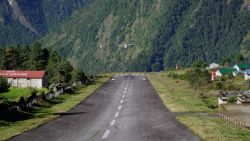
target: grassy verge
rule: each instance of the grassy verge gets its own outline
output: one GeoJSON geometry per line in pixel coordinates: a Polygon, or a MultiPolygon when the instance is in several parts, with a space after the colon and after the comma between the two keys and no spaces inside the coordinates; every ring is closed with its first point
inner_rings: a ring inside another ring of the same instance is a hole
{"type": "MultiPolygon", "coordinates": [[[[212,94],[208,91],[204,90],[196,90],[192,89],[186,81],[176,80],[169,78],[166,73],[157,73],[153,74],[148,74],[148,77],[158,93],[164,103],[172,112],[183,113],[190,113],[188,112],[197,113],[203,112],[213,114],[218,112],[218,108],[214,107],[217,103],[217,98],[212,94]]],[[[217,141],[240,140],[244,141],[250,140],[250,132],[240,128],[236,128],[226,123],[218,117],[214,116],[196,116],[192,114],[181,114],[177,115],[177,119],[191,129],[199,136],[204,140],[209,141],[214,141],[219,140],[217,141]]]]}
{"type": "Polygon", "coordinates": [[[39,93],[37,94],[41,94],[43,92],[45,93],[49,91],[45,88],[41,89],[25,88],[16,88],[12,87],[8,92],[3,93],[3,95],[6,101],[13,101],[17,102],[18,101],[20,97],[29,97],[31,95],[32,91],[36,90],[39,93]]]}
{"type": "Polygon", "coordinates": [[[39,104],[38,104],[32,109],[30,113],[22,113],[25,115],[30,118],[28,118],[24,120],[12,122],[8,121],[0,121],[0,140],[5,140],[11,137],[19,134],[25,131],[27,131],[37,127],[50,121],[56,118],[60,115],[56,113],[63,113],[69,110],[73,107],[78,104],[85,99],[105,82],[109,79],[109,76],[105,76],[97,80],[96,83],[88,86],[82,86],[76,90],[77,91],[73,93],[60,95],[60,96],[49,101],[43,102],[39,104]]]}

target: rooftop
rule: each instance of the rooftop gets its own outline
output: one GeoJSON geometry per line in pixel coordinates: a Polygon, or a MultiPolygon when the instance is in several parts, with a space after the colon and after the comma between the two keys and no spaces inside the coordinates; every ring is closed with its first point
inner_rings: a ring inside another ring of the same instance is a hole
{"type": "Polygon", "coordinates": [[[234,68],[222,68],[218,70],[222,75],[223,75],[235,72],[236,71],[238,71],[234,68]]]}
{"type": "Polygon", "coordinates": [[[241,69],[250,69],[250,64],[237,64],[237,66],[241,69]]]}
{"type": "Polygon", "coordinates": [[[0,70],[0,76],[7,78],[43,78],[45,74],[45,71],[27,71],[11,70],[0,70]]]}

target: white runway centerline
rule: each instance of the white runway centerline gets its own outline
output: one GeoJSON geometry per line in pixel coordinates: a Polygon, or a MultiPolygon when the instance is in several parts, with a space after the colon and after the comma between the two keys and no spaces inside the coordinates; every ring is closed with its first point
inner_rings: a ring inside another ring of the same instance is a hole
{"type": "Polygon", "coordinates": [[[120,103],[122,104],[124,101],[125,100],[121,100],[120,103]]]}
{"type": "Polygon", "coordinates": [[[118,118],[119,114],[119,112],[116,112],[115,114],[115,118],[118,118]]]}
{"type": "Polygon", "coordinates": [[[125,96],[125,95],[123,95],[122,97],[124,100],[125,96]]]}
{"type": "Polygon", "coordinates": [[[102,139],[105,139],[109,136],[110,130],[106,130],[102,137],[102,139]]]}
{"type": "Polygon", "coordinates": [[[110,124],[110,126],[114,126],[116,121],[114,120],[112,120],[110,124]]]}
{"type": "Polygon", "coordinates": [[[119,104],[118,110],[121,110],[122,106],[120,105],[119,104]]]}

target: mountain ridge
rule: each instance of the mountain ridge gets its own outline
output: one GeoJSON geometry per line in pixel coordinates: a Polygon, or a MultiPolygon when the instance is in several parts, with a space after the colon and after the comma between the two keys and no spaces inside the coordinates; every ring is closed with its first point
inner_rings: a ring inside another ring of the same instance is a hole
{"type": "Polygon", "coordinates": [[[220,1],[214,0],[208,1],[198,0],[190,1],[186,0],[182,1],[160,1],[162,0],[152,1],[148,0],[144,1],[116,1],[114,0],[105,5],[105,1],[91,1],[92,8],[83,8],[74,15],[56,31],[48,35],[42,40],[46,47],[53,47],[63,55],[69,59],[72,63],[89,72],[102,71],[160,71],[172,67],[176,64],[183,66],[187,66],[198,60],[202,60],[207,62],[220,61],[226,56],[235,54],[240,48],[241,41],[247,33],[249,25],[247,20],[249,15],[246,9],[246,1],[242,0],[236,1],[220,1]],[[119,49],[116,45],[122,43],[135,43],[136,47],[125,50],[119,49]],[[95,23],[88,18],[96,16],[95,23]],[[77,30],[71,28],[73,24],[77,30]],[[88,25],[86,28],[81,25],[88,25]],[[104,48],[97,48],[101,45],[104,48]],[[80,15],[87,15],[85,17],[80,15]]]}
{"type": "Polygon", "coordinates": [[[88,0],[73,0],[69,1],[65,0],[58,1],[44,0],[35,0],[37,1],[29,0],[0,0],[0,45],[3,47],[7,45],[27,44],[35,42],[38,39],[42,37],[47,33],[51,31],[55,28],[61,23],[69,17],[77,10],[81,8],[88,3],[88,0]]]}
{"type": "MultiPolygon", "coordinates": [[[[223,58],[231,57],[237,53],[242,53],[246,59],[246,63],[249,59],[250,49],[249,33],[250,23],[250,11],[248,8],[250,4],[250,0],[239,0],[235,1],[227,0],[212,0],[208,1],[204,0],[179,0],[175,1],[169,0],[164,1],[162,0],[101,0],[93,0],[75,10],[72,14],[67,14],[67,10],[60,12],[67,15],[65,20],[60,21],[56,19],[45,18],[46,23],[50,23],[57,26],[51,27],[45,24],[49,28],[39,40],[45,48],[52,48],[58,51],[61,55],[69,60],[75,66],[89,73],[94,73],[118,71],[161,71],[165,69],[173,68],[177,64],[184,67],[189,66],[193,63],[199,60],[210,63],[215,62],[222,63],[223,58]],[[129,44],[129,42],[136,45],[125,49],[117,46],[121,44],[129,44]]],[[[51,9],[51,3],[47,3],[48,9],[51,9]]],[[[75,4],[83,2],[75,0],[75,4]]],[[[54,15],[53,10],[47,10],[54,15]]],[[[64,1],[60,3],[66,5],[64,1]]],[[[22,0],[23,2],[30,0],[22,0]]]]}

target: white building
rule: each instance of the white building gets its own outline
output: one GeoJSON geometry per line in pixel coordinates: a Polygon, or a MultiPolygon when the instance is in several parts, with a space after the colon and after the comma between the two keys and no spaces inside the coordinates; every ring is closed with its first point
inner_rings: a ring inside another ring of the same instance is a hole
{"type": "Polygon", "coordinates": [[[245,80],[250,80],[250,69],[246,69],[248,70],[245,70],[245,75],[244,76],[245,80]]]}
{"type": "Polygon", "coordinates": [[[235,76],[239,74],[245,74],[245,71],[248,69],[250,69],[250,64],[238,64],[233,67],[238,71],[234,72],[234,74],[235,76]]]}
{"type": "Polygon", "coordinates": [[[14,87],[26,87],[41,88],[46,86],[46,82],[45,71],[24,71],[6,70],[0,70],[0,76],[1,76],[7,79],[9,84],[14,87]]]}
{"type": "Polygon", "coordinates": [[[220,65],[215,63],[211,63],[213,64],[209,64],[209,69],[216,69],[220,67],[220,65]]]}

